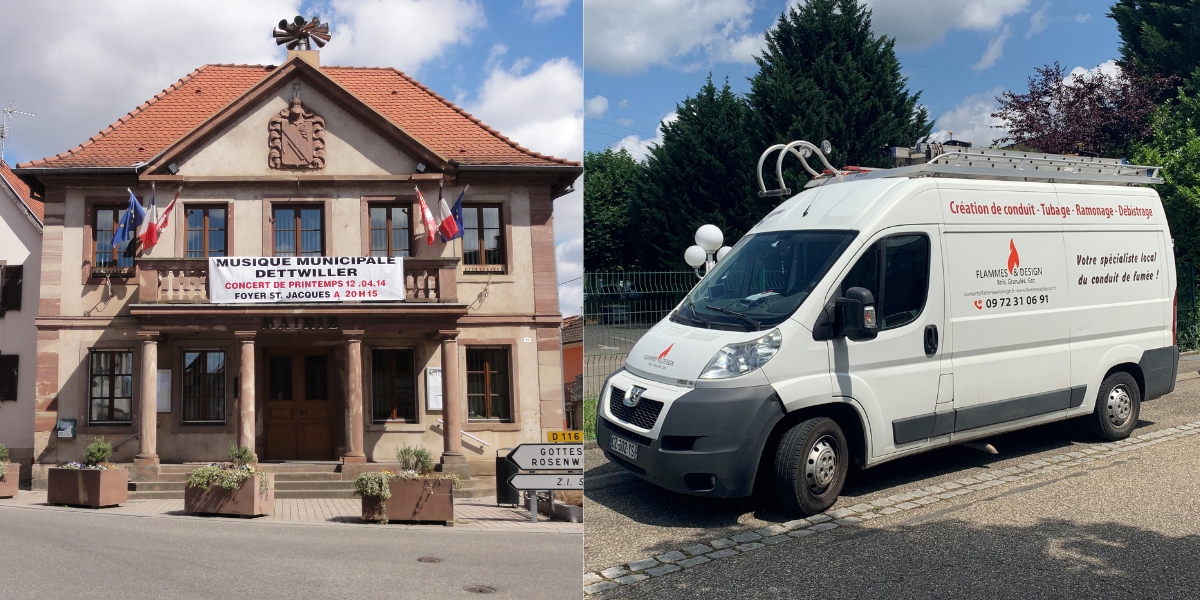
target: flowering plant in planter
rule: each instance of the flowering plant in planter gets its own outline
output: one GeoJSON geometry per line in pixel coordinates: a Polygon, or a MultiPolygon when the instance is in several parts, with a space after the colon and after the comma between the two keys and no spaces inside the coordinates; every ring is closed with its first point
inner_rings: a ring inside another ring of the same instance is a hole
{"type": "Polygon", "coordinates": [[[437,482],[450,480],[453,489],[459,489],[463,486],[456,473],[434,473],[432,457],[426,449],[406,446],[397,451],[397,460],[401,465],[398,471],[387,470],[359,474],[354,483],[354,494],[363,498],[364,521],[369,516],[377,517],[379,523],[388,523],[387,506],[393,495],[393,480],[400,481],[423,480],[437,482]]]}
{"type": "Polygon", "coordinates": [[[0,443],[0,498],[7,498],[14,497],[18,491],[19,465],[10,461],[10,453],[8,448],[4,445],[0,443]]]}
{"type": "Polygon", "coordinates": [[[188,487],[200,489],[206,489],[215,486],[228,490],[238,489],[244,481],[255,475],[260,475],[259,484],[259,493],[266,495],[270,486],[270,480],[268,475],[257,470],[256,465],[257,461],[252,450],[244,446],[240,446],[230,443],[229,450],[230,463],[212,463],[198,468],[193,471],[188,480],[188,487]]]}
{"type": "Polygon", "coordinates": [[[7,471],[7,467],[10,463],[10,453],[8,448],[4,444],[0,444],[0,482],[6,481],[7,471]]]}
{"type": "Polygon", "coordinates": [[[86,447],[84,457],[84,462],[82,463],[75,461],[69,462],[60,468],[75,469],[107,470],[121,468],[109,462],[113,451],[113,445],[103,437],[99,437],[86,447]]]}

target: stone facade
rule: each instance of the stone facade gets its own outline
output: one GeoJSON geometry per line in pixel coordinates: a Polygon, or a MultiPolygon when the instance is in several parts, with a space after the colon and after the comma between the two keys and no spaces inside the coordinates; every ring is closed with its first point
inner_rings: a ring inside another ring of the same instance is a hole
{"type": "Polygon", "coordinates": [[[553,202],[582,171],[576,164],[559,161],[542,165],[468,164],[447,159],[349,96],[320,69],[294,58],[158,154],[157,161],[115,173],[31,163],[16,172],[45,190],[46,213],[37,326],[37,399],[33,446],[38,467],[80,459],[87,443],[100,436],[119,443],[113,461],[135,463],[134,479],[161,463],[222,461],[231,442],[254,446],[261,459],[337,460],[347,464],[393,461],[397,447],[424,446],[450,470],[491,473],[496,449],[542,440],[544,430],[563,428],[563,393],[553,236],[553,202]],[[406,301],[274,304],[212,304],[207,300],[207,259],[189,255],[189,210],[219,209],[226,256],[274,256],[279,210],[305,208],[319,215],[319,226],[311,232],[326,257],[371,255],[371,208],[385,205],[407,211],[406,301]],[[158,243],[117,275],[96,270],[99,210],[128,203],[128,188],[144,201],[154,185],[160,212],[180,185],[183,192],[158,243]],[[427,244],[414,186],[418,185],[436,216],[439,185],[451,203],[468,184],[463,207],[491,207],[499,218],[501,265],[465,265],[463,239],[427,244]],[[268,130],[296,95],[323,120],[323,167],[287,170],[270,165],[268,130]],[[130,413],[93,414],[98,353],[124,351],[132,358],[130,413]],[[191,400],[185,408],[185,359],[212,352],[221,374],[190,379],[189,398],[196,398],[195,381],[206,381],[204,409],[191,400]],[[468,387],[488,379],[497,409],[487,419],[469,409],[468,387]],[[441,369],[443,409],[430,409],[429,369],[441,369]],[[382,415],[373,402],[384,396],[413,409],[411,414],[382,415]],[[76,419],[78,438],[62,440],[54,434],[59,419],[76,419]],[[158,378],[169,376],[170,406],[159,405],[158,378]],[[478,375],[479,356],[488,358],[497,375],[478,375]]]}

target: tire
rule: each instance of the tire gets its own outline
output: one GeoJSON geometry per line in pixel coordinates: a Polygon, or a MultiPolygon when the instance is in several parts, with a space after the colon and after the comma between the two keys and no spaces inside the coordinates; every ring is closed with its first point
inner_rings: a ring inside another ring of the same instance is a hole
{"type": "Polygon", "coordinates": [[[1091,429],[1096,435],[1107,441],[1115,441],[1128,438],[1136,427],[1140,413],[1140,391],[1136,381],[1129,373],[1121,371],[1109,375],[1101,384],[1093,414],[1086,418],[1091,429]]]}
{"type": "Polygon", "coordinates": [[[844,434],[836,422],[829,418],[821,417],[801,422],[785,433],[780,440],[774,463],[775,471],[774,483],[777,497],[788,510],[807,516],[823,512],[835,503],[844,485],[849,465],[849,450],[844,434]]]}

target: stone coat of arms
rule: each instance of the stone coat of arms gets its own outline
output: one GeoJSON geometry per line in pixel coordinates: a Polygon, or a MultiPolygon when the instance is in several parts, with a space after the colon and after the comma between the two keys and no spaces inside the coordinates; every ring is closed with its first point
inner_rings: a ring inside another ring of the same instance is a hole
{"type": "Polygon", "coordinates": [[[306,169],[319,170],[325,166],[325,142],[324,137],[325,123],[323,118],[304,108],[299,97],[299,85],[297,84],[289,107],[284,109],[269,121],[269,166],[273,169],[306,169]]]}

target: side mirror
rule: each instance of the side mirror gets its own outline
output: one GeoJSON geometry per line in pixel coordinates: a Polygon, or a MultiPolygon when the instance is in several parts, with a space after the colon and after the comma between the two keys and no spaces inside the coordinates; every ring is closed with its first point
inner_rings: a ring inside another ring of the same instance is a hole
{"type": "Polygon", "coordinates": [[[835,335],[857,341],[874,339],[878,333],[878,324],[873,295],[869,290],[859,287],[852,287],[845,292],[845,297],[837,299],[835,303],[835,335]]]}

